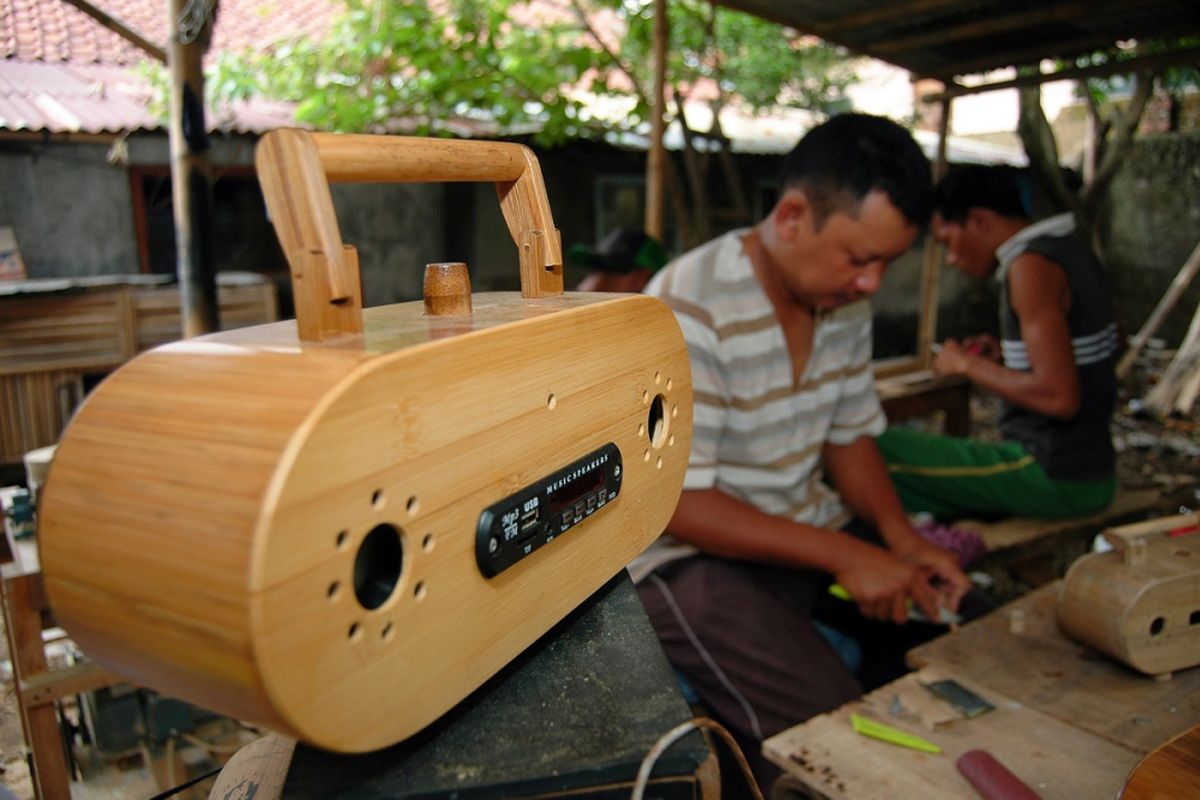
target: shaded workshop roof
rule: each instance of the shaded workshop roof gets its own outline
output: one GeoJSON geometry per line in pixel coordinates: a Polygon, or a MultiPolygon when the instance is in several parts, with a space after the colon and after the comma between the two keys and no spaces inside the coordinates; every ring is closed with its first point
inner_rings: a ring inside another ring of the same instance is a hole
{"type": "MultiPolygon", "coordinates": [[[[1071,59],[1131,40],[1200,36],[1200,3],[1195,0],[889,0],[837,0],[716,0],[719,4],[759,16],[817,36],[859,54],[871,56],[908,70],[918,77],[934,78],[950,83],[955,76],[974,75],[1008,67],[1035,64],[1044,59],[1071,59]]],[[[1191,64],[1197,62],[1197,50],[1188,51],[1191,64]]]]}

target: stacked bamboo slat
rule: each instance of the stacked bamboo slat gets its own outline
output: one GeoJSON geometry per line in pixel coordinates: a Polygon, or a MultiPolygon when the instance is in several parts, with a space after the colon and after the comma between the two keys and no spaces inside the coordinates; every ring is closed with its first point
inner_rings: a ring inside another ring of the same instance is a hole
{"type": "MultiPolygon", "coordinates": [[[[179,292],[176,286],[137,286],[109,284],[49,292],[20,292],[0,297],[0,463],[18,463],[27,451],[55,443],[84,393],[83,376],[102,376],[124,363],[138,352],[181,337],[179,292]]],[[[276,294],[272,282],[219,284],[218,292],[223,330],[275,321],[278,317],[276,294]]]]}

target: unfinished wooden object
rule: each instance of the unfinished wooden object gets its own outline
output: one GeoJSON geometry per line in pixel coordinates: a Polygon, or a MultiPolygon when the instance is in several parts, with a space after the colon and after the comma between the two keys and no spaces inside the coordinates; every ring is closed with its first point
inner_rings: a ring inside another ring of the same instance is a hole
{"type": "Polygon", "coordinates": [[[1071,566],[1062,583],[1057,610],[1058,624],[1065,633],[1148,675],[1160,675],[1200,664],[1200,513],[1192,513],[1108,529],[1103,534],[1114,550],[1084,555],[1071,566]]]}
{"type": "Polygon", "coordinates": [[[334,751],[359,752],[392,744],[420,730],[485,681],[624,566],[663,530],[675,505],[687,465],[691,427],[691,379],[685,344],[670,309],[647,295],[563,294],[560,248],[534,156],[518,145],[390,137],[322,135],[282,129],[263,137],[257,165],[269,209],[292,270],[298,320],[218,333],[166,345],[136,357],[95,390],[64,435],[43,490],[39,538],[47,588],[58,619],[89,656],[140,683],[334,751]],[[420,301],[361,310],[354,249],[342,244],[327,185],[334,180],[494,180],[522,262],[522,293],[475,294],[469,313],[429,315],[420,301]]]}

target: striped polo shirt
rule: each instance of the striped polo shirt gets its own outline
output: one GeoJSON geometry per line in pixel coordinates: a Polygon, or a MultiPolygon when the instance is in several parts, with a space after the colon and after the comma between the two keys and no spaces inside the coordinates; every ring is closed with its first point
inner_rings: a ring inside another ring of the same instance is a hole
{"type": "MultiPolygon", "coordinates": [[[[887,425],[875,391],[871,362],[871,320],[869,303],[860,301],[820,316],[815,327],[813,348],[799,382],[794,382],[791,358],[773,307],[758,281],[741,242],[748,230],[738,230],[724,235],[670,263],[645,290],[663,300],[675,313],[689,349],[694,392],[694,427],[685,490],[718,489],[765,512],[818,526],[840,526],[850,518],[835,491],[823,482],[822,448],[825,443],[848,444],[863,436],[877,436],[887,425]]],[[[673,548],[675,556],[695,551],[673,548]]]]}

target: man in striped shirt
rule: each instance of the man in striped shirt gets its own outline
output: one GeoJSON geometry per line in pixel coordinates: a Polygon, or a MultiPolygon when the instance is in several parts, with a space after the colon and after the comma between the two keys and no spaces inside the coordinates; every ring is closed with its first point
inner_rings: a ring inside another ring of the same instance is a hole
{"type": "Polygon", "coordinates": [[[903,428],[890,429],[878,442],[906,508],[946,518],[969,514],[1013,514],[1042,517],[1068,517],[1094,513],[1109,505],[1115,490],[1115,456],[1108,427],[1116,397],[1115,362],[1119,340],[1111,299],[1094,255],[1075,233],[1074,217],[1066,213],[1034,223],[1031,219],[1027,174],[1013,167],[970,165],[952,170],[936,190],[933,232],[947,248],[949,263],[963,273],[981,279],[991,276],[1001,285],[1000,341],[990,336],[944,342],[932,365],[939,374],[962,375],[1004,400],[999,426],[1003,441],[998,443],[938,436],[903,428]]]}
{"type": "Polygon", "coordinates": [[[954,609],[969,586],[953,555],[923,540],[910,526],[872,439],[885,428],[871,373],[871,319],[866,297],[878,289],[886,265],[909,249],[931,210],[930,164],[905,129],[883,118],[847,113],[811,130],[786,159],[776,207],[754,228],[731,232],[679,258],[658,274],[647,289],[673,308],[687,341],[693,374],[695,408],[692,447],[684,490],[666,534],[632,567],[640,594],[669,658],[687,677],[706,704],[738,737],[765,789],[774,770],[759,754],[761,740],[862,694],[863,685],[811,622],[813,607],[835,580],[850,594],[862,615],[898,629],[914,604],[934,619],[942,608],[954,609]]]}

